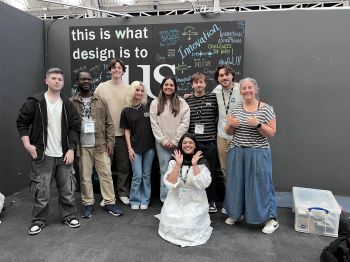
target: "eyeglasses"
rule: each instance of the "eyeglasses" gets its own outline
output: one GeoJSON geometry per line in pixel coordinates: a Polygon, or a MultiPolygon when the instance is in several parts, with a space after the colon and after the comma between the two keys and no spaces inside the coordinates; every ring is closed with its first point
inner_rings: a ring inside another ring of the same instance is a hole
{"type": "Polygon", "coordinates": [[[79,81],[92,81],[92,78],[79,78],[79,81]]]}

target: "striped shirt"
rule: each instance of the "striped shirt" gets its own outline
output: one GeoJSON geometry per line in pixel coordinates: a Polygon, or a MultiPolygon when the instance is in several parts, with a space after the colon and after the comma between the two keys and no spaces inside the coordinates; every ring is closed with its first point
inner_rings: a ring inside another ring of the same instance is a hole
{"type": "Polygon", "coordinates": [[[195,134],[198,141],[201,142],[207,142],[216,140],[217,130],[218,106],[217,102],[216,95],[212,93],[207,93],[201,97],[197,97],[193,95],[189,98],[188,98],[187,102],[190,108],[190,124],[188,132],[195,134]]]}
{"type": "Polygon", "coordinates": [[[247,118],[253,114],[254,114],[261,124],[265,125],[266,124],[276,117],[274,111],[273,107],[265,103],[261,108],[254,112],[247,112],[243,109],[243,105],[241,104],[230,108],[230,114],[235,117],[239,118],[240,124],[238,128],[234,128],[234,132],[233,137],[230,144],[230,148],[237,147],[248,147],[265,148],[269,148],[270,146],[267,138],[261,135],[256,127],[249,127],[247,124],[247,118]]]}

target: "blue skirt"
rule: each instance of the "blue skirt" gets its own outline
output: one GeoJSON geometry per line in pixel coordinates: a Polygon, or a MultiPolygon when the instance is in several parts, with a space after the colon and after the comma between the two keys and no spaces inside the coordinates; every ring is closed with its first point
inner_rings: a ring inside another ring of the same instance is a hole
{"type": "Polygon", "coordinates": [[[227,173],[226,188],[224,206],[229,216],[237,220],[243,215],[248,224],[260,224],[269,219],[277,217],[277,206],[275,192],[272,180],[272,163],[271,152],[269,148],[260,148],[236,147],[229,150],[227,158],[227,173]]]}

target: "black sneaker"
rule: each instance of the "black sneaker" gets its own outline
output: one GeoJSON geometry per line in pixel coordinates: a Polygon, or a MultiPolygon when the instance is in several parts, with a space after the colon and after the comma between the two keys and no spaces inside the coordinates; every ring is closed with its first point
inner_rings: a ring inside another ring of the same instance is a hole
{"type": "Polygon", "coordinates": [[[82,217],[85,218],[90,218],[92,215],[93,211],[93,207],[92,205],[88,205],[83,207],[82,217]]]}
{"type": "Polygon", "coordinates": [[[31,235],[35,235],[40,233],[43,227],[44,229],[45,225],[44,223],[41,223],[37,221],[35,222],[30,226],[29,230],[29,234],[31,235]]]}
{"type": "Polygon", "coordinates": [[[217,208],[215,202],[214,201],[210,201],[209,204],[209,213],[216,213],[217,212],[217,208]]]}
{"type": "Polygon", "coordinates": [[[80,223],[78,219],[75,217],[71,217],[69,218],[63,222],[69,226],[69,227],[74,228],[80,227],[80,223]]]}
{"type": "Polygon", "coordinates": [[[104,205],[103,208],[104,210],[114,216],[119,216],[123,215],[123,213],[121,209],[115,204],[106,204],[108,205],[104,205]]]}

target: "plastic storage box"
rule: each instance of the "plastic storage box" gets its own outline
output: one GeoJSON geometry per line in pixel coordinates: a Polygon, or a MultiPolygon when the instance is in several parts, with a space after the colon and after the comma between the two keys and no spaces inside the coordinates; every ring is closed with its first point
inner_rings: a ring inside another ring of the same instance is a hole
{"type": "Polygon", "coordinates": [[[293,187],[293,210],[295,213],[295,231],[302,232],[333,237],[338,237],[339,221],[341,210],[331,191],[307,188],[293,187]]]}

